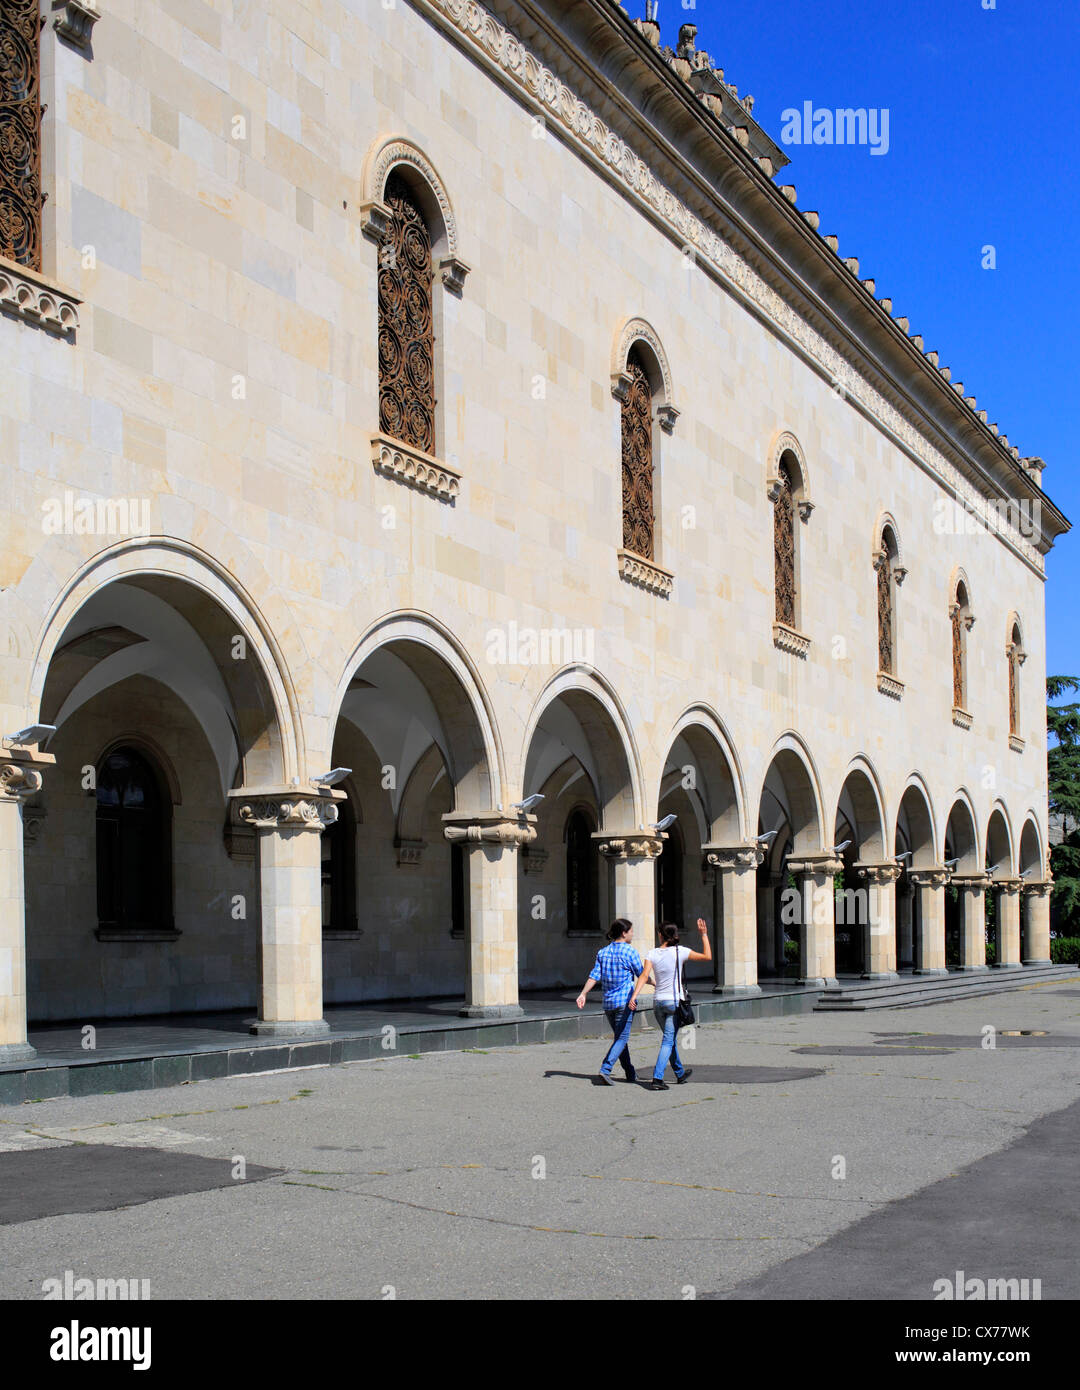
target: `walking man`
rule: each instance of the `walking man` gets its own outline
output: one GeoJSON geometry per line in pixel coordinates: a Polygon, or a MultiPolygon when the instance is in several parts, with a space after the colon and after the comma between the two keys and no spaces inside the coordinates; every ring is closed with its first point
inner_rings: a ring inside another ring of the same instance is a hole
{"type": "Polygon", "coordinates": [[[587,995],[596,983],[602,982],[605,1014],[614,1034],[614,1040],[600,1068],[599,1079],[604,1085],[615,1085],[610,1073],[616,1060],[620,1060],[627,1080],[634,1083],[636,1075],[629,1053],[629,1040],[636,1002],[635,982],[640,989],[640,979],[643,975],[643,963],[637,951],[630,945],[633,929],[630,920],[620,918],[614,921],[608,932],[608,944],[599,950],[593,967],[576,1001],[579,1009],[584,1008],[587,995]]]}

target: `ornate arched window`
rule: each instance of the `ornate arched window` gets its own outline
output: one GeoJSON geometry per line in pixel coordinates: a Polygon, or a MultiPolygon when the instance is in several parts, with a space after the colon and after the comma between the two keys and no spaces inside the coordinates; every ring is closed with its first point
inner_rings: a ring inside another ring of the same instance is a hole
{"type": "Polygon", "coordinates": [[[622,518],[623,548],[650,561],[654,557],[655,516],[653,490],[653,390],[639,351],[636,347],[630,350],[626,363],[626,373],[629,379],[621,407],[622,459],[622,518]]]}
{"type": "Polygon", "coordinates": [[[796,624],[795,536],[794,523],[795,513],[794,484],[787,458],[783,458],[779,463],[773,501],[774,519],[775,613],[777,622],[794,629],[796,624]]]}
{"type": "Polygon", "coordinates": [[[952,661],[954,721],[970,723],[970,715],[967,711],[968,686],[967,677],[967,635],[974,624],[968,589],[964,579],[959,579],[956,584],[949,610],[952,638],[952,661]]]}
{"type": "Polygon", "coordinates": [[[898,666],[896,596],[898,588],[902,583],[907,571],[899,564],[899,547],[893,524],[887,523],[881,527],[874,556],[876,579],[878,650],[878,676],[895,678],[891,682],[879,683],[879,688],[897,696],[902,688],[895,680],[898,666]]]}
{"type": "Polygon", "coordinates": [[[567,928],[568,934],[582,934],[595,935],[599,930],[599,856],[595,842],[592,838],[596,825],[589,812],[582,808],[576,808],[568,818],[565,831],[567,928]]]}
{"type": "Polygon", "coordinates": [[[1012,739],[1016,740],[1020,738],[1021,715],[1020,710],[1020,668],[1026,659],[1019,623],[1013,622],[1006,650],[1008,666],[1009,732],[1012,739]]]}
{"type": "Polygon", "coordinates": [[[41,270],[41,114],[39,76],[39,32],[44,21],[39,12],[40,0],[4,0],[0,7],[0,255],[34,270],[41,270]]]}
{"type": "Polygon", "coordinates": [[[164,776],[143,752],[129,746],[120,746],[106,756],[96,774],[96,825],[98,933],[172,930],[171,804],[164,776]]]}
{"type": "Polygon", "coordinates": [[[395,171],[387,177],[384,199],[390,213],[379,255],[378,294],[379,325],[378,338],[380,411],[380,428],[385,434],[430,455],[436,453],[435,419],[432,238],[421,208],[404,179],[395,171]]]}

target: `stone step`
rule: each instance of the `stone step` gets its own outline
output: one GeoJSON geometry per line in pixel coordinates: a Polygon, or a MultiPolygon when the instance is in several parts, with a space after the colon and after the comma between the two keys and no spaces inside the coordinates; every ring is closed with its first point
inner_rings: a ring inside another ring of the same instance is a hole
{"type": "Polygon", "coordinates": [[[861,1011],[867,1009],[913,1007],[999,993],[1031,985],[1057,981],[1076,981],[1080,975],[1077,967],[1052,965],[996,969],[969,973],[953,972],[944,976],[903,976],[894,981],[848,984],[823,990],[813,1011],[861,1011]]]}

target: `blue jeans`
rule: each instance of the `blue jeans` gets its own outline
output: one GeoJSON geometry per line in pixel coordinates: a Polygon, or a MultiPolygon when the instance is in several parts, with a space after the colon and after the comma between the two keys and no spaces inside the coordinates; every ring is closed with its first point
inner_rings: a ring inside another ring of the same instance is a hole
{"type": "Polygon", "coordinates": [[[629,1042],[634,1013],[626,1004],[617,1009],[605,1010],[605,1014],[614,1034],[614,1040],[600,1068],[602,1075],[609,1075],[616,1060],[620,1060],[626,1076],[632,1080],[636,1074],[629,1055],[629,1042]]]}
{"type": "Polygon", "coordinates": [[[677,1033],[675,1022],[676,1007],[675,1003],[654,1003],[654,1015],[658,1027],[662,1029],[662,1037],[654,1072],[654,1080],[662,1080],[669,1060],[678,1079],[684,1074],[685,1068],[678,1054],[676,1039],[677,1033]]]}

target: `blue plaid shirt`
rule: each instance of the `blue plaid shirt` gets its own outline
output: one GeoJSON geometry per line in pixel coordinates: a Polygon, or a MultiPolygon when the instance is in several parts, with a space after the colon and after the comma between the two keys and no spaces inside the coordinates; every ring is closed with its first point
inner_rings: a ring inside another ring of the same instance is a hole
{"type": "Polygon", "coordinates": [[[614,941],[599,950],[589,978],[603,983],[603,1003],[605,1010],[615,1010],[625,1007],[633,991],[637,979],[643,971],[643,963],[636,949],[623,941],[614,941]]]}

